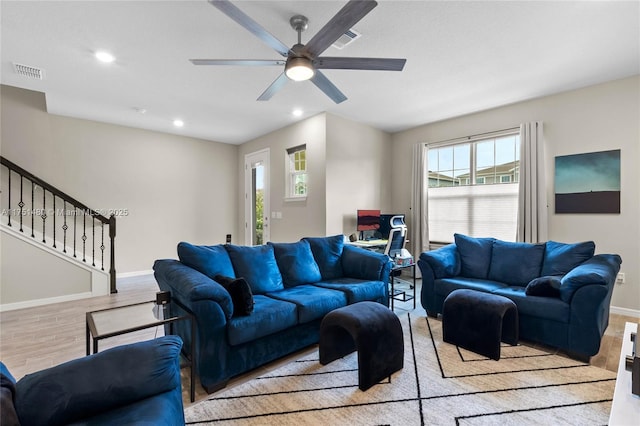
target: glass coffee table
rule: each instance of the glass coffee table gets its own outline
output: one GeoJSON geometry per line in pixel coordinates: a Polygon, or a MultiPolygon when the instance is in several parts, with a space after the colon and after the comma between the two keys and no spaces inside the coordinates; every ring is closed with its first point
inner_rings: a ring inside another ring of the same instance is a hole
{"type": "MultiPolygon", "coordinates": [[[[163,325],[168,325],[168,334],[173,334],[174,323],[181,321],[187,321],[191,328],[191,336],[196,336],[195,331],[196,322],[192,314],[176,301],[172,300],[168,303],[159,305],[154,301],[145,302],[88,312],[86,314],[86,355],[98,353],[98,344],[100,340],[163,325]]],[[[195,338],[192,338],[188,354],[183,345],[182,352],[182,357],[186,362],[181,365],[190,367],[190,400],[194,402],[195,392],[195,383],[194,379],[195,365],[195,338]]]]}

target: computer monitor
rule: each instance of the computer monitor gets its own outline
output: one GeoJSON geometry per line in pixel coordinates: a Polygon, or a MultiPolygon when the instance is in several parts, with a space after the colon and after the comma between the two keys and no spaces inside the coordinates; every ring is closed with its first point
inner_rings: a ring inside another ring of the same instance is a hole
{"type": "Polygon", "coordinates": [[[382,239],[389,239],[389,233],[392,228],[398,228],[406,225],[404,220],[406,216],[403,214],[380,214],[380,225],[379,232],[382,239]]]}
{"type": "Polygon", "coordinates": [[[357,210],[357,231],[374,231],[380,229],[380,210],[357,210]]]}

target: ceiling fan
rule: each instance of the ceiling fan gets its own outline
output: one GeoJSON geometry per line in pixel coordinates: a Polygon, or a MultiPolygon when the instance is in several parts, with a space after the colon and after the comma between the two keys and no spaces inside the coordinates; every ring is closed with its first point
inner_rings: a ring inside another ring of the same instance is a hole
{"type": "Polygon", "coordinates": [[[228,0],[210,0],[208,2],[249,31],[285,58],[287,60],[259,60],[189,59],[195,65],[228,65],[251,66],[284,66],[284,70],[276,80],[256,99],[262,101],[268,100],[285,85],[288,79],[296,81],[310,80],[321,90],[336,103],[341,103],[348,98],[319,70],[327,69],[402,71],[407,59],[338,57],[325,57],[319,56],[340,37],[374,8],[378,5],[376,1],[362,0],[350,0],[306,45],[301,43],[301,34],[308,26],[308,19],[301,15],[295,15],[290,20],[290,24],[298,33],[298,43],[289,48],[228,0]]]}

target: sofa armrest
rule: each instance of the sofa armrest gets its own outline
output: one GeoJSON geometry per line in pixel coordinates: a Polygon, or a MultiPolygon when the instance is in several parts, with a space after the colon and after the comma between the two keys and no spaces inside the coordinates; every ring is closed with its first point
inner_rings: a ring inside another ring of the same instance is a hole
{"type": "Polygon", "coordinates": [[[420,259],[428,265],[431,269],[435,279],[456,276],[460,274],[461,268],[461,260],[456,244],[449,244],[438,249],[421,253],[420,259]]]}
{"type": "Polygon", "coordinates": [[[201,300],[211,300],[219,304],[224,313],[227,320],[231,318],[233,314],[233,305],[231,297],[228,291],[223,288],[220,284],[198,271],[187,266],[176,260],[168,259],[155,260],[153,268],[155,277],[161,289],[166,291],[170,291],[174,294],[177,293],[178,299],[190,309],[193,302],[201,300]]]}
{"type": "Polygon", "coordinates": [[[387,283],[389,279],[389,276],[392,264],[388,256],[368,250],[345,244],[341,258],[341,262],[344,276],[358,279],[380,281],[387,283]]]}
{"type": "Polygon", "coordinates": [[[611,254],[599,254],[584,262],[567,273],[561,280],[560,293],[560,297],[565,303],[570,303],[576,291],[582,287],[593,284],[607,286],[613,286],[622,261],[619,255],[611,254]]]}
{"type": "MultiPolygon", "coordinates": [[[[81,358],[25,376],[16,383],[16,408],[21,424],[36,425],[60,425],[74,422],[177,389],[181,392],[181,384],[179,358],[182,342],[178,336],[167,336],[156,339],[117,347],[89,356],[81,358]]],[[[177,403],[182,404],[181,398],[177,403]]]]}

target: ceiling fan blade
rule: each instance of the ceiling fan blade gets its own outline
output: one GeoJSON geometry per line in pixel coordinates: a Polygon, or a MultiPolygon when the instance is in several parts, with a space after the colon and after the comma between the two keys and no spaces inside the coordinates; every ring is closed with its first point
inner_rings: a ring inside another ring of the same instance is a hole
{"type": "Polygon", "coordinates": [[[286,61],[282,60],[249,60],[239,59],[235,60],[201,59],[190,59],[189,61],[196,65],[222,65],[245,66],[269,66],[276,65],[281,66],[286,64],[286,61]]]}
{"type": "Polygon", "coordinates": [[[209,0],[209,3],[252,33],[266,44],[285,57],[288,55],[289,49],[287,46],[266,30],[259,24],[239,9],[228,0],[209,0]]]}
{"type": "Polygon", "coordinates": [[[329,97],[337,104],[338,104],[346,100],[347,98],[327,77],[318,70],[316,70],[314,75],[311,79],[312,82],[329,97]]]}
{"type": "Polygon", "coordinates": [[[378,5],[376,1],[362,0],[351,0],[306,44],[304,51],[309,54],[314,58],[318,56],[323,52],[341,36],[374,8],[378,5]]]}
{"type": "Polygon", "coordinates": [[[274,82],[256,99],[259,101],[267,101],[285,85],[288,79],[283,71],[274,82]]]}
{"type": "Polygon", "coordinates": [[[402,71],[407,59],[379,58],[365,58],[343,57],[319,57],[313,62],[316,69],[341,69],[364,70],[400,71],[402,71]]]}

